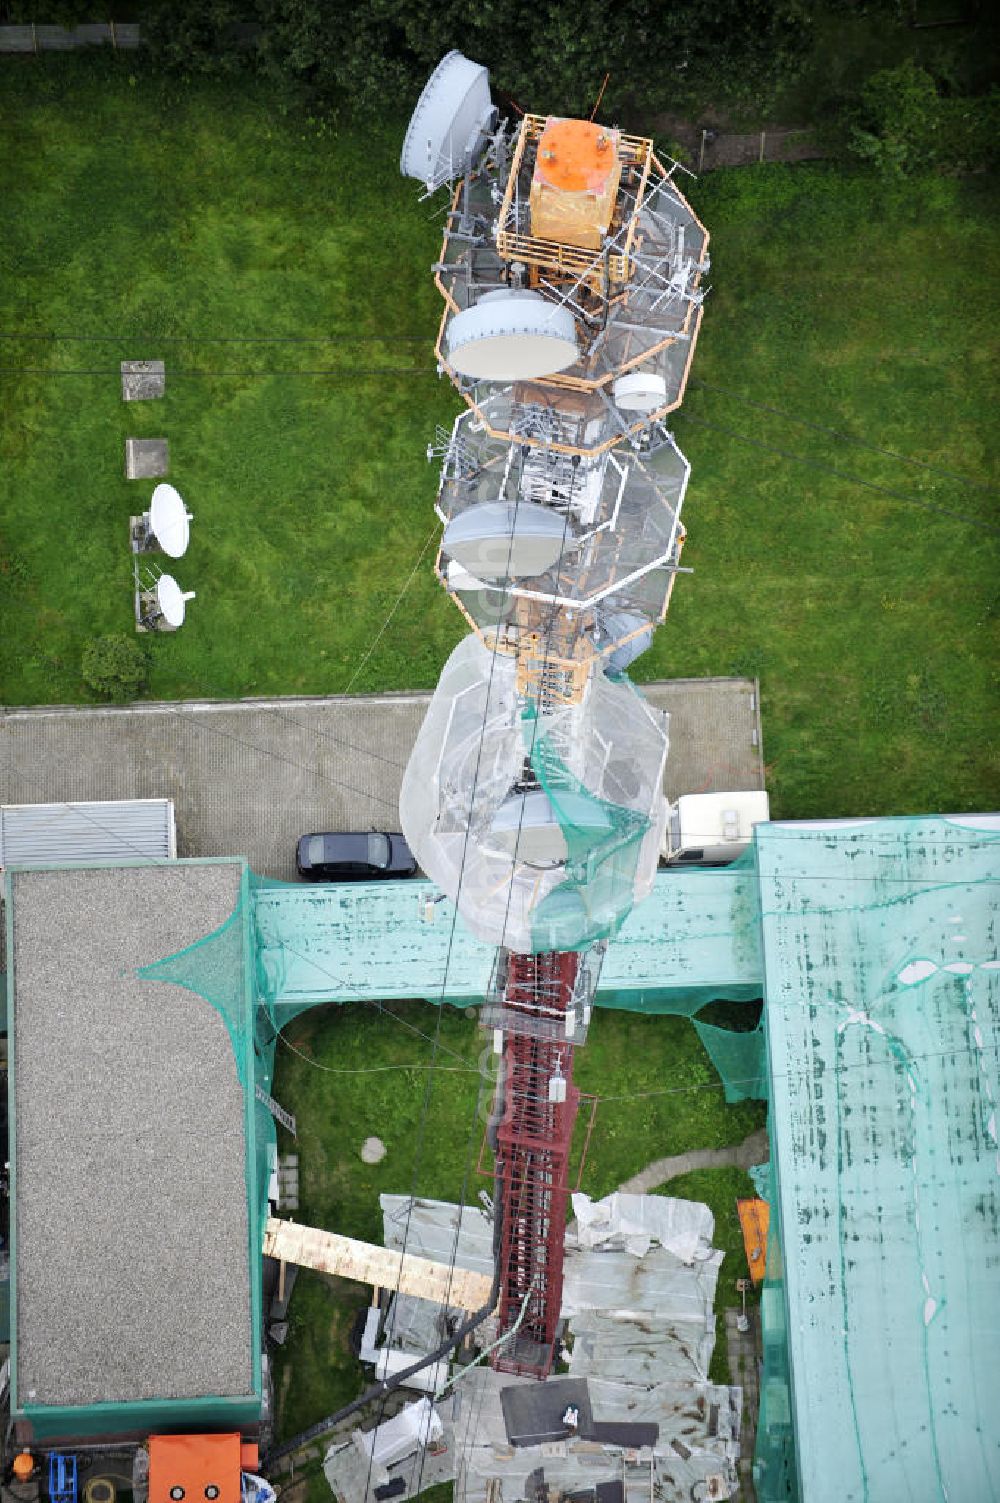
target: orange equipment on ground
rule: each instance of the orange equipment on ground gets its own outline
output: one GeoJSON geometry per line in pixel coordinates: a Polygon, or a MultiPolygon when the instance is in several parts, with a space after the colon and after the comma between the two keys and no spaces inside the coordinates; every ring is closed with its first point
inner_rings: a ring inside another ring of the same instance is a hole
{"type": "Polygon", "coordinates": [[[35,1460],[30,1450],[24,1448],[15,1457],[12,1464],[14,1478],[21,1483],[27,1482],[31,1477],[35,1469],[35,1460]]]}
{"type": "Polygon", "coordinates": [[[531,236],[598,251],[610,226],[621,176],[621,164],[618,153],[619,131],[582,120],[548,118],[538,141],[536,163],[530,189],[531,236]]]}
{"type": "Polygon", "coordinates": [[[737,1207],[751,1279],[755,1287],[762,1283],[766,1270],[766,1253],[769,1222],[769,1204],[760,1198],[737,1199],[737,1207]]]}
{"type": "Polygon", "coordinates": [[[155,1435],[149,1437],[149,1484],[148,1503],[241,1503],[241,1471],[245,1460],[256,1459],[256,1447],[244,1447],[237,1432],[217,1434],[155,1435]]]}

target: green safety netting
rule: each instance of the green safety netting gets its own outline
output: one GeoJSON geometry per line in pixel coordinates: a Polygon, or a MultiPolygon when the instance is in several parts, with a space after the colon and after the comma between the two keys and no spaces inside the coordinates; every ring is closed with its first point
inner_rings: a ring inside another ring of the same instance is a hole
{"type": "Polygon", "coordinates": [[[276,1164],[277,1139],[276,1125],[267,1102],[273,1078],[276,1031],[273,1006],[268,994],[259,990],[253,903],[257,889],[273,884],[245,869],[236,908],[219,928],[176,953],[140,969],[139,976],[186,988],[205,998],[220,1014],[228,1031],[252,1129],[252,1150],[248,1155],[247,1174],[252,1246],[260,1246],[267,1212],[269,1183],[276,1164]]]}
{"type": "Polygon", "coordinates": [[[794,1474],[807,1503],[913,1503],[1000,1498],[1000,1436],[996,1399],[1000,1370],[995,1339],[1000,1202],[998,1039],[1000,1032],[1000,818],[956,815],[758,827],[755,838],[765,979],[774,1231],[781,1239],[770,1267],[763,1314],[770,1378],[763,1390],[758,1496],[766,1503],[789,1496],[786,1478],[794,1474]],[[795,1474],[785,1439],[794,1426],[795,1474]]]}
{"type": "Polygon", "coordinates": [[[570,771],[558,751],[552,734],[541,731],[538,714],[532,706],[523,715],[525,739],[531,765],[556,815],[568,852],[566,877],[535,909],[532,926],[533,950],[580,950],[601,939],[610,938],[620,929],[636,900],[636,874],[644,841],[651,828],[651,820],[639,811],[595,796],[570,771]]]}
{"type": "MultiPolygon", "coordinates": [[[[837,825],[759,826],[751,852],[737,867],[660,875],[651,901],[639,905],[609,947],[599,1004],[690,1016],[731,1100],[767,1097],[773,1162],[763,1189],[771,1205],[767,1271],[761,1302],[764,1350],[754,1474],[760,1503],[939,1496],[947,1473],[957,1480],[946,1495],[985,1498],[1000,1469],[1000,1443],[982,1419],[1000,1376],[992,1344],[979,1338],[981,1321],[997,1304],[990,1264],[999,1222],[995,1042],[1000,1011],[998,836],[971,823],[927,817],[837,825]],[[762,1026],[723,1028],[701,1010],[718,997],[747,1002],[767,995],[762,1026]],[[886,1410],[885,1393],[906,1391],[900,1414],[886,1410]],[[935,1449],[938,1431],[956,1443],[935,1449]],[[886,1492],[904,1474],[907,1488],[886,1492]]],[[[221,1009],[250,1087],[270,1085],[275,1027],[308,1005],[404,992],[374,989],[393,976],[429,1000],[453,1000],[445,984],[449,962],[459,966],[465,996],[483,995],[490,949],[426,914],[435,907],[431,884],[382,884],[380,894],[304,892],[247,878],[237,914],[207,939],[146,972],[193,988],[221,1009]],[[446,966],[428,987],[426,965],[436,957],[446,966]],[[349,969],[347,950],[366,957],[365,969],[349,969]]],[[[608,864],[609,913],[631,858],[633,830],[592,838],[599,810],[569,823],[580,871],[608,864]]],[[[536,763],[555,807],[581,791],[542,747],[536,763]]],[[[274,1125],[257,1102],[258,1142],[274,1145],[274,1125]]],[[[259,1205],[266,1195],[266,1152],[256,1181],[259,1205]]]]}
{"type": "Polygon", "coordinates": [[[763,1353],[760,1381],[760,1399],[753,1466],[754,1484],[758,1503],[799,1503],[800,1496],[795,1455],[788,1345],[787,1341],[785,1282],[773,1164],[769,1164],[750,1170],[758,1191],[770,1206],[765,1278],[761,1293],[761,1325],[763,1353]]]}
{"type": "Polygon", "coordinates": [[[693,1023],[698,1036],[724,1084],[725,1099],[729,1104],[749,1099],[768,1099],[765,1040],[762,1022],[752,1030],[740,1031],[714,1026],[694,1017],[693,1023]]]}
{"type": "Polygon", "coordinates": [[[253,1029],[253,1013],[248,1000],[246,967],[249,913],[245,881],[236,908],[222,926],[177,953],[139,969],[138,973],[142,978],[186,987],[204,998],[220,1013],[229,1033],[240,1078],[245,1086],[249,1078],[249,1044],[253,1029]]]}

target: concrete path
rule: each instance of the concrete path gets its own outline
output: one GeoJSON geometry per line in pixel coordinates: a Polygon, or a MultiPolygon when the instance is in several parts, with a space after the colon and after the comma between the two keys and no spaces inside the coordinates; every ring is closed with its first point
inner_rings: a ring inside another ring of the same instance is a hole
{"type": "MultiPolygon", "coordinates": [[[[404,768],[430,699],[428,694],[389,694],[377,696],[143,703],[124,707],[64,707],[0,708],[0,804],[159,797],[174,799],[180,856],[244,855],[260,875],[293,879],[296,837],[313,830],[398,829],[398,796],[404,768]]],[[[666,794],[763,787],[759,703],[754,680],[724,678],[653,683],[642,687],[651,704],[670,712],[670,747],[665,782],[666,794]]]]}
{"type": "Polygon", "coordinates": [[[769,1157],[769,1142],[766,1128],[762,1128],[747,1136],[742,1143],[718,1149],[695,1150],[654,1161],[636,1175],[619,1186],[620,1191],[633,1194],[645,1194],[675,1178],[696,1170],[735,1166],[744,1169],[767,1161],[769,1157]]]}
{"type": "Polygon", "coordinates": [[[725,1311],[725,1331],[731,1383],[742,1388],[743,1400],[739,1460],[740,1490],[737,1496],[741,1503],[755,1503],[756,1495],[753,1480],[753,1465],[760,1400],[760,1364],[762,1360],[762,1343],[759,1305],[748,1305],[747,1314],[750,1328],[743,1334],[737,1329],[737,1309],[730,1308],[725,1311]]]}

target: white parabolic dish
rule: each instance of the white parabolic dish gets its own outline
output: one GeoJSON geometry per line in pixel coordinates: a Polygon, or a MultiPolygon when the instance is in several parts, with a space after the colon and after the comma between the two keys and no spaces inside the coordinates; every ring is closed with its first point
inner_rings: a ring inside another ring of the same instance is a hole
{"type": "Polygon", "coordinates": [[[470,574],[481,580],[540,576],[554,565],[573,538],[564,519],[551,510],[530,502],[515,503],[498,501],[478,504],[449,522],[443,534],[442,545],[444,552],[470,574]]]}
{"type": "Polygon", "coordinates": [[[405,137],[400,160],[400,173],[424,183],[429,190],[452,180],[464,171],[467,156],[474,155],[493,119],[488,70],[454,49],[442,59],[428,81],[413,112],[405,137]]]}
{"type": "Polygon", "coordinates": [[[448,353],[450,365],[463,376],[493,381],[509,381],[535,378],[556,373],[574,364],[578,357],[575,322],[568,308],[546,302],[538,293],[502,289],[486,295],[477,304],[457,314],[448,325],[448,353]]]}
{"type": "Polygon", "coordinates": [[[174,487],[163,482],[154,488],[148,515],[150,529],[163,552],[172,558],[181,558],[188,547],[190,533],[189,522],[191,518],[180,495],[174,487]]]}
{"type": "Polygon", "coordinates": [[[489,849],[498,854],[508,855],[527,865],[549,867],[564,863],[568,855],[567,843],[551,803],[544,791],[537,789],[518,795],[511,795],[496,811],[487,839],[489,849]]]}
{"type": "Polygon", "coordinates": [[[644,414],[650,413],[667,405],[666,382],[662,377],[652,372],[633,372],[620,377],[614,382],[613,393],[615,404],[623,411],[632,411],[644,414]]]}
{"type": "Polygon", "coordinates": [[[195,598],[195,591],[183,592],[175,578],[168,574],[162,574],[158,580],[156,590],[158,607],[169,626],[178,627],[184,623],[186,609],[186,601],[195,598]]]}

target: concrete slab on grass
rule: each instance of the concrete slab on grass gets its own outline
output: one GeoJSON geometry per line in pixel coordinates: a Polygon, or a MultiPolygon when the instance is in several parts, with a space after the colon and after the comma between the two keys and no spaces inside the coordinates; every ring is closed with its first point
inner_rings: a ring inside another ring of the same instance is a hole
{"type": "Polygon", "coordinates": [[[160,360],[150,361],[121,361],[122,398],[125,402],[161,398],[165,391],[165,362],[160,360]]]}
{"type": "Polygon", "coordinates": [[[169,449],[168,440],[164,438],[148,439],[126,438],[125,443],[125,474],[127,479],[141,479],[165,476],[169,468],[169,449]]]}

